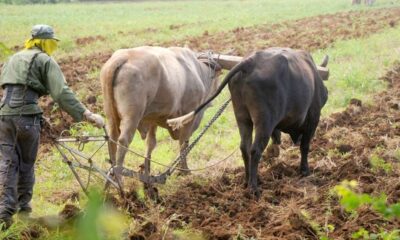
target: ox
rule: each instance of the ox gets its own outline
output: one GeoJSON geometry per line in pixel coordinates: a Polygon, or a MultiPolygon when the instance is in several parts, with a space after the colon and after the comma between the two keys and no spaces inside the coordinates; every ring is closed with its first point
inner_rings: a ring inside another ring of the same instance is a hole
{"type": "MultiPolygon", "coordinates": [[[[374,4],[375,0],[364,0],[364,4],[367,5],[372,6],[374,4]]],[[[361,4],[361,0],[352,0],[352,5],[357,5],[361,4]]]]}
{"type": "MultiPolygon", "coordinates": [[[[220,69],[218,63],[212,60],[202,62],[198,60],[194,52],[186,48],[171,47],[167,48],[145,46],[131,49],[124,49],[116,51],[101,69],[100,77],[104,98],[104,110],[108,120],[107,126],[111,139],[117,140],[118,144],[111,144],[110,150],[112,161],[118,165],[115,169],[117,177],[122,169],[127,149],[133,138],[136,130],[138,130],[142,138],[146,140],[147,147],[144,168],[145,175],[150,175],[150,162],[151,154],[156,145],[156,130],[158,126],[167,129],[174,140],[179,140],[181,151],[188,145],[188,141],[191,135],[198,127],[203,114],[199,113],[189,124],[178,130],[174,130],[165,123],[167,119],[188,113],[214,93],[218,85],[216,73],[220,69]]],[[[188,169],[185,157],[181,162],[181,168],[188,169]]]]}
{"type": "MultiPolygon", "coordinates": [[[[246,175],[246,186],[249,186],[252,193],[259,197],[257,178],[258,165],[261,155],[268,143],[271,136],[274,144],[279,144],[281,131],[289,134],[294,143],[300,143],[301,156],[300,171],[302,175],[309,175],[309,170],[307,157],[310,143],[319,121],[321,109],[327,101],[327,90],[323,83],[317,67],[310,54],[304,51],[293,50],[288,48],[271,48],[266,50],[256,52],[235,66],[227,75],[213,96],[203,103],[194,111],[180,118],[168,120],[169,125],[175,129],[180,127],[200,113],[222,90],[228,83],[232,99],[233,107],[241,138],[240,148],[244,162],[246,175]],[[254,141],[252,141],[253,128],[255,132],[254,141]]],[[[326,67],[328,60],[326,56],[322,67],[326,67]]]]}

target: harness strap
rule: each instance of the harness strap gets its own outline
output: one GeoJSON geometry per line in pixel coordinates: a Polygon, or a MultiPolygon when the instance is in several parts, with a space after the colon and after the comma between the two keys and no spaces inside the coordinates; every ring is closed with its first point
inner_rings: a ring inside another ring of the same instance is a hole
{"type": "Polygon", "coordinates": [[[37,92],[36,92],[30,88],[26,88],[26,86],[25,85],[15,84],[17,85],[11,84],[6,84],[4,90],[4,94],[1,107],[4,107],[5,104],[12,108],[20,107],[24,105],[34,104],[38,104],[38,100],[39,96],[37,92]]]}
{"type": "Polygon", "coordinates": [[[7,91],[5,90],[3,90],[3,94],[4,94],[0,102],[1,106],[0,104],[0,110],[4,107],[6,100],[7,95],[7,91]]]}
{"type": "Polygon", "coordinates": [[[38,93],[27,86],[30,72],[34,62],[38,55],[43,52],[39,52],[34,54],[29,64],[29,65],[26,77],[26,83],[25,85],[17,84],[9,84],[5,85],[4,91],[4,95],[1,101],[0,110],[6,105],[4,104],[6,104],[12,108],[20,107],[25,105],[32,104],[37,104],[38,102],[39,95],[38,93]]]}

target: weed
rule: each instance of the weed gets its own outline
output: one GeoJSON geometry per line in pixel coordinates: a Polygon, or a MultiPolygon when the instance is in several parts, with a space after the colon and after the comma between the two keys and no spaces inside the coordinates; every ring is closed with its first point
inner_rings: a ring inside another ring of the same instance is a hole
{"type": "Polygon", "coordinates": [[[388,173],[392,172],[393,169],[391,164],[386,162],[386,161],[377,155],[375,154],[373,154],[370,159],[371,167],[372,165],[372,170],[375,172],[377,172],[382,169],[385,173],[389,174],[388,173]]]}
{"type": "Polygon", "coordinates": [[[353,212],[359,208],[364,205],[368,205],[372,207],[376,212],[380,213],[383,217],[387,219],[397,217],[395,218],[400,218],[400,203],[391,204],[387,205],[387,198],[385,194],[381,194],[379,197],[375,197],[368,194],[359,194],[353,191],[359,185],[355,180],[349,181],[345,180],[339,185],[335,186],[333,190],[336,195],[340,197],[340,203],[346,211],[353,212]]]}
{"type": "Polygon", "coordinates": [[[397,161],[400,161],[400,148],[396,149],[394,152],[394,156],[397,161]]]}

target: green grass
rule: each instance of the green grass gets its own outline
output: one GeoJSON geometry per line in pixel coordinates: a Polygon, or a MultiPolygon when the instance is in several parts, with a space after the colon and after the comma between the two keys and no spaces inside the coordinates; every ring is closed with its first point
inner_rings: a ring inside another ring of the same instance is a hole
{"type": "MultiPolygon", "coordinates": [[[[284,1],[266,0],[244,1],[234,0],[236,1],[178,1],[115,3],[91,3],[85,4],[79,3],[39,5],[8,5],[0,4],[0,42],[10,48],[17,45],[22,45],[25,39],[29,38],[29,33],[32,25],[41,23],[45,23],[54,26],[57,36],[61,39],[60,46],[60,51],[56,52],[56,56],[73,55],[80,55],[100,51],[113,50],[124,47],[132,47],[150,44],[158,44],[175,39],[181,39],[187,36],[200,35],[205,31],[211,32],[224,31],[241,26],[248,26],[271,23],[317,15],[344,11],[366,9],[371,7],[359,6],[352,6],[348,0],[288,0],[284,1]],[[103,41],[96,41],[86,46],[78,47],[75,42],[76,38],[100,35],[107,39],[103,41]],[[179,26],[178,30],[173,26],[179,26]]],[[[372,8],[399,6],[400,0],[379,0],[372,8]]]]}
{"type": "Polygon", "coordinates": [[[364,39],[354,39],[335,43],[334,47],[315,52],[314,57],[321,60],[324,54],[329,54],[331,58],[329,65],[331,75],[329,80],[325,82],[329,92],[329,99],[327,104],[323,110],[325,116],[331,113],[342,109],[348,105],[350,98],[357,98],[367,104],[371,104],[371,94],[384,89],[385,85],[379,78],[387,71],[396,60],[399,60],[400,46],[400,30],[398,26],[397,28],[388,30],[379,34],[375,34],[368,38],[364,39]]]}

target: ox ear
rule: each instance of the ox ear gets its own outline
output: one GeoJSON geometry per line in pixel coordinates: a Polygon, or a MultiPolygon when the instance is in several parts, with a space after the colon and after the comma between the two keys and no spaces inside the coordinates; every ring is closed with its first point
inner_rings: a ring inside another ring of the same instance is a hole
{"type": "Polygon", "coordinates": [[[210,68],[214,70],[216,72],[221,71],[222,69],[221,65],[216,61],[205,61],[199,60],[210,68]]]}

